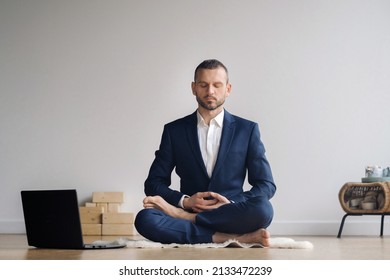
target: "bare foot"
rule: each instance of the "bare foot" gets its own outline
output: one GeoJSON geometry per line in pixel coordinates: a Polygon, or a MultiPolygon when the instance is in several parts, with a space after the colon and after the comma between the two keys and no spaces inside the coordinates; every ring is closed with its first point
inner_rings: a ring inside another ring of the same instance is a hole
{"type": "Polygon", "coordinates": [[[158,196],[148,196],[143,200],[144,206],[144,208],[152,208],[157,209],[174,218],[179,218],[189,220],[193,222],[195,221],[196,214],[192,213],[190,213],[180,208],[174,206],[165,201],[162,197],[158,196]]]}
{"type": "Polygon", "coordinates": [[[259,229],[255,231],[245,234],[240,235],[238,234],[232,234],[220,233],[218,232],[213,235],[213,242],[218,243],[222,243],[228,240],[233,239],[243,243],[259,243],[263,246],[265,247],[269,247],[270,243],[270,233],[265,229],[259,229]]]}
{"type": "Polygon", "coordinates": [[[259,243],[263,245],[265,247],[269,247],[270,235],[270,233],[265,229],[259,229],[255,231],[247,234],[245,234],[237,238],[238,241],[245,243],[259,243]]]}

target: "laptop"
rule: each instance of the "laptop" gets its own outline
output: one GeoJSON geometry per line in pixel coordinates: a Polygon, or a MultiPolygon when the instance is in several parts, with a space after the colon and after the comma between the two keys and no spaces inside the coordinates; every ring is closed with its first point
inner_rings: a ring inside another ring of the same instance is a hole
{"type": "Polygon", "coordinates": [[[66,189],[64,190],[25,190],[21,191],[21,195],[24,218],[26,230],[28,245],[40,248],[73,249],[101,249],[122,248],[127,245],[119,242],[109,242],[99,241],[88,244],[83,243],[83,238],[79,212],[77,193],[75,189],[66,189]]]}

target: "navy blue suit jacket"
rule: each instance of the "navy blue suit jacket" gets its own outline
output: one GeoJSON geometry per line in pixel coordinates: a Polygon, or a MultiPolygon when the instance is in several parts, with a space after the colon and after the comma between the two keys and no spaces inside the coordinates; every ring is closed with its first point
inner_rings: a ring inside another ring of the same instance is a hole
{"type": "Polygon", "coordinates": [[[197,127],[197,116],[196,112],[190,115],[167,124],[164,127],[160,147],[155,154],[155,158],[151,166],[148,177],[145,182],[145,194],[149,196],[159,195],[171,204],[177,206],[183,194],[190,196],[198,192],[209,191],[216,192],[235,202],[240,202],[254,196],[264,196],[270,199],[274,194],[276,190],[268,160],[266,159],[264,146],[260,139],[260,132],[257,123],[232,115],[225,110],[223,127],[219,152],[212,176],[208,176],[204,162],[202,158],[198,140],[197,127]],[[171,174],[174,169],[180,178],[180,191],[170,188],[171,182],[171,174]],[[242,190],[247,175],[251,189],[247,191],[242,190]]]}

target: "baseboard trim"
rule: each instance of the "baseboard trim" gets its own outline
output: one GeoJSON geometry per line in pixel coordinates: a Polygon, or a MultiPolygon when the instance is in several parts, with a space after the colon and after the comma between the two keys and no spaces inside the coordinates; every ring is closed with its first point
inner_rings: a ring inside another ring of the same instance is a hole
{"type": "MultiPolygon", "coordinates": [[[[272,235],[277,235],[281,236],[286,235],[298,235],[333,236],[331,235],[337,236],[341,222],[341,218],[340,221],[279,221],[275,220],[269,228],[268,228],[272,235]]],[[[348,217],[345,222],[342,235],[380,235],[380,217],[376,217],[376,219],[364,220],[358,217],[348,217]]],[[[25,234],[25,228],[24,221],[0,221],[0,234],[25,234]]],[[[390,216],[387,222],[385,218],[383,235],[386,235],[386,233],[390,234],[390,216]]]]}
{"type": "MultiPolygon", "coordinates": [[[[272,235],[301,235],[330,236],[332,235],[337,236],[341,222],[341,218],[340,221],[274,221],[270,227],[268,228],[272,235]]],[[[345,221],[342,233],[342,235],[354,235],[358,236],[365,235],[380,235],[380,216],[375,220],[360,220],[356,217],[348,217],[345,221]]],[[[385,218],[383,235],[390,234],[390,225],[385,218]]]]}
{"type": "Polygon", "coordinates": [[[0,234],[24,234],[25,232],[25,226],[24,221],[0,221],[0,234]]]}

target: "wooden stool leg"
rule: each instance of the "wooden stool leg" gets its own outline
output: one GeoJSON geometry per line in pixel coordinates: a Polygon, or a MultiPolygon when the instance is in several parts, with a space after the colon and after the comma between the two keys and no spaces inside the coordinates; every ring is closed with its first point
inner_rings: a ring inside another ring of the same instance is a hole
{"type": "Polygon", "coordinates": [[[344,215],[341,222],[339,230],[337,237],[338,238],[340,238],[342,233],[343,228],[346,217],[350,215],[348,213],[344,215]]]}
{"type": "Polygon", "coordinates": [[[384,221],[385,214],[382,214],[381,217],[381,224],[380,235],[382,238],[383,235],[384,221]]]}

